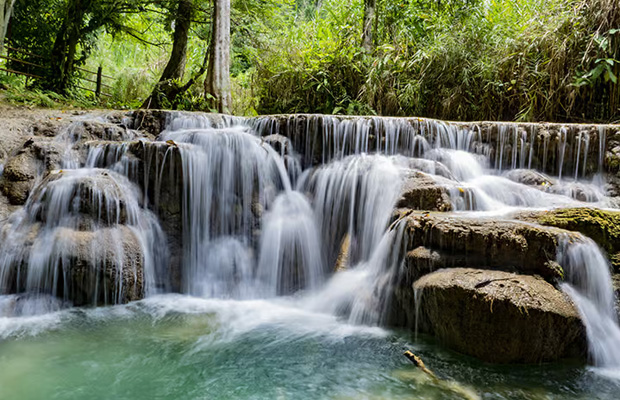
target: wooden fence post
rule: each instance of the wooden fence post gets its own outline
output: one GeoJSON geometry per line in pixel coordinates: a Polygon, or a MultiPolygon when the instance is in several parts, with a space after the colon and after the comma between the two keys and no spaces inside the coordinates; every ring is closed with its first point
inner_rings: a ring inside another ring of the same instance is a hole
{"type": "Polygon", "coordinates": [[[100,97],[101,93],[102,83],[102,66],[100,65],[97,70],[96,87],[96,89],[95,93],[97,98],[100,97]]]}

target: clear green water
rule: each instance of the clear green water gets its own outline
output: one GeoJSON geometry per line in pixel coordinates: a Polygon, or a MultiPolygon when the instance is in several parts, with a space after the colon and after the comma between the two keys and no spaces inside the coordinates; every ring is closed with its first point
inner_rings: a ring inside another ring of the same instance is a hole
{"type": "Polygon", "coordinates": [[[88,310],[73,309],[37,317],[0,318],[0,399],[456,399],[463,398],[510,399],[620,399],[620,386],[613,380],[601,377],[586,366],[568,363],[532,366],[492,366],[449,352],[427,338],[415,340],[412,335],[375,328],[354,326],[338,321],[335,317],[310,311],[290,302],[204,300],[174,295],[167,295],[128,305],[88,310]],[[435,383],[409,363],[401,354],[408,348],[418,354],[443,381],[435,383]]]}

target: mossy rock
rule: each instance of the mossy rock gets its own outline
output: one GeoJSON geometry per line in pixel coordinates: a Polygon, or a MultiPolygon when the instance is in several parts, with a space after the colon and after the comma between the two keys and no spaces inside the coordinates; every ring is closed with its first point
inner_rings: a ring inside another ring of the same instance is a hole
{"type": "Polygon", "coordinates": [[[562,209],[539,213],[532,214],[524,216],[523,219],[532,220],[543,225],[557,227],[567,230],[579,232],[595,241],[607,254],[616,272],[620,270],[620,212],[588,208],[572,208],[570,209],[562,209]]]}

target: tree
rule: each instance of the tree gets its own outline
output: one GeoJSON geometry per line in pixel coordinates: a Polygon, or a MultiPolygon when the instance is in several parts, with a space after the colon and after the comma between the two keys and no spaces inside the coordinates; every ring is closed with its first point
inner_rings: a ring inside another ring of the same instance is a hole
{"type": "Polygon", "coordinates": [[[76,67],[85,63],[96,41],[98,33],[104,28],[113,33],[122,32],[134,37],[141,39],[140,35],[131,27],[126,25],[126,14],[140,12],[146,4],[153,2],[152,0],[67,0],[61,12],[62,22],[55,36],[50,62],[50,70],[45,85],[49,89],[53,90],[59,93],[65,93],[72,84],[75,74],[76,67]]]}
{"type": "Polygon", "coordinates": [[[371,51],[374,45],[373,35],[374,27],[374,23],[376,16],[376,0],[364,0],[364,16],[362,36],[362,47],[368,51],[371,51]]]}
{"type": "Polygon", "coordinates": [[[179,0],[177,6],[173,39],[173,46],[169,60],[157,84],[150,95],[143,104],[142,108],[163,108],[163,100],[174,102],[176,96],[186,90],[181,90],[177,82],[184,77],[187,54],[188,37],[191,26],[193,11],[193,7],[192,0],[179,0]]]}
{"type": "Polygon", "coordinates": [[[211,40],[207,76],[205,83],[205,93],[212,97],[212,108],[224,113],[230,112],[231,108],[230,61],[230,0],[214,0],[211,40]]]}
{"type": "Polygon", "coordinates": [[[15,4],[16,0],[0,0],[0,54],[3,51],[5,38],[8,28],[14,4],[15,4]]]}

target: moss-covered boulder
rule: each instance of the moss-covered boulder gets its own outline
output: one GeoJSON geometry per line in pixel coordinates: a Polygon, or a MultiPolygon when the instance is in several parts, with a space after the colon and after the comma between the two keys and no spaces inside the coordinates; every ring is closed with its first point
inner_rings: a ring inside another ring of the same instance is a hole
{"type": "Polygon", "coordinates": [[[566,295],[541,278],[498,271],[456,268],[440,270],[424,276],[415,283],[414,288],[418,293],[418,325],[421,330],[434,335],[445,344],[462,353],[474,356],[485,361],[499,363],[535,363],[555,360],[567,357],[582,357],[586,352],[585,332],[577,310],[566,295]]]}
{"type": "Polygon", "coordinates": [[[620,271],[620,211],[612,211],[589,208],[572,208],[568,209],[560,209],[551,211],[537,212],[531,212],[519,215],[519,218],[525,220],[532,221],[543,225],[556,227],[571,231],[579,232],[595,241],[607,254],[616,271],[620,271]]]}

